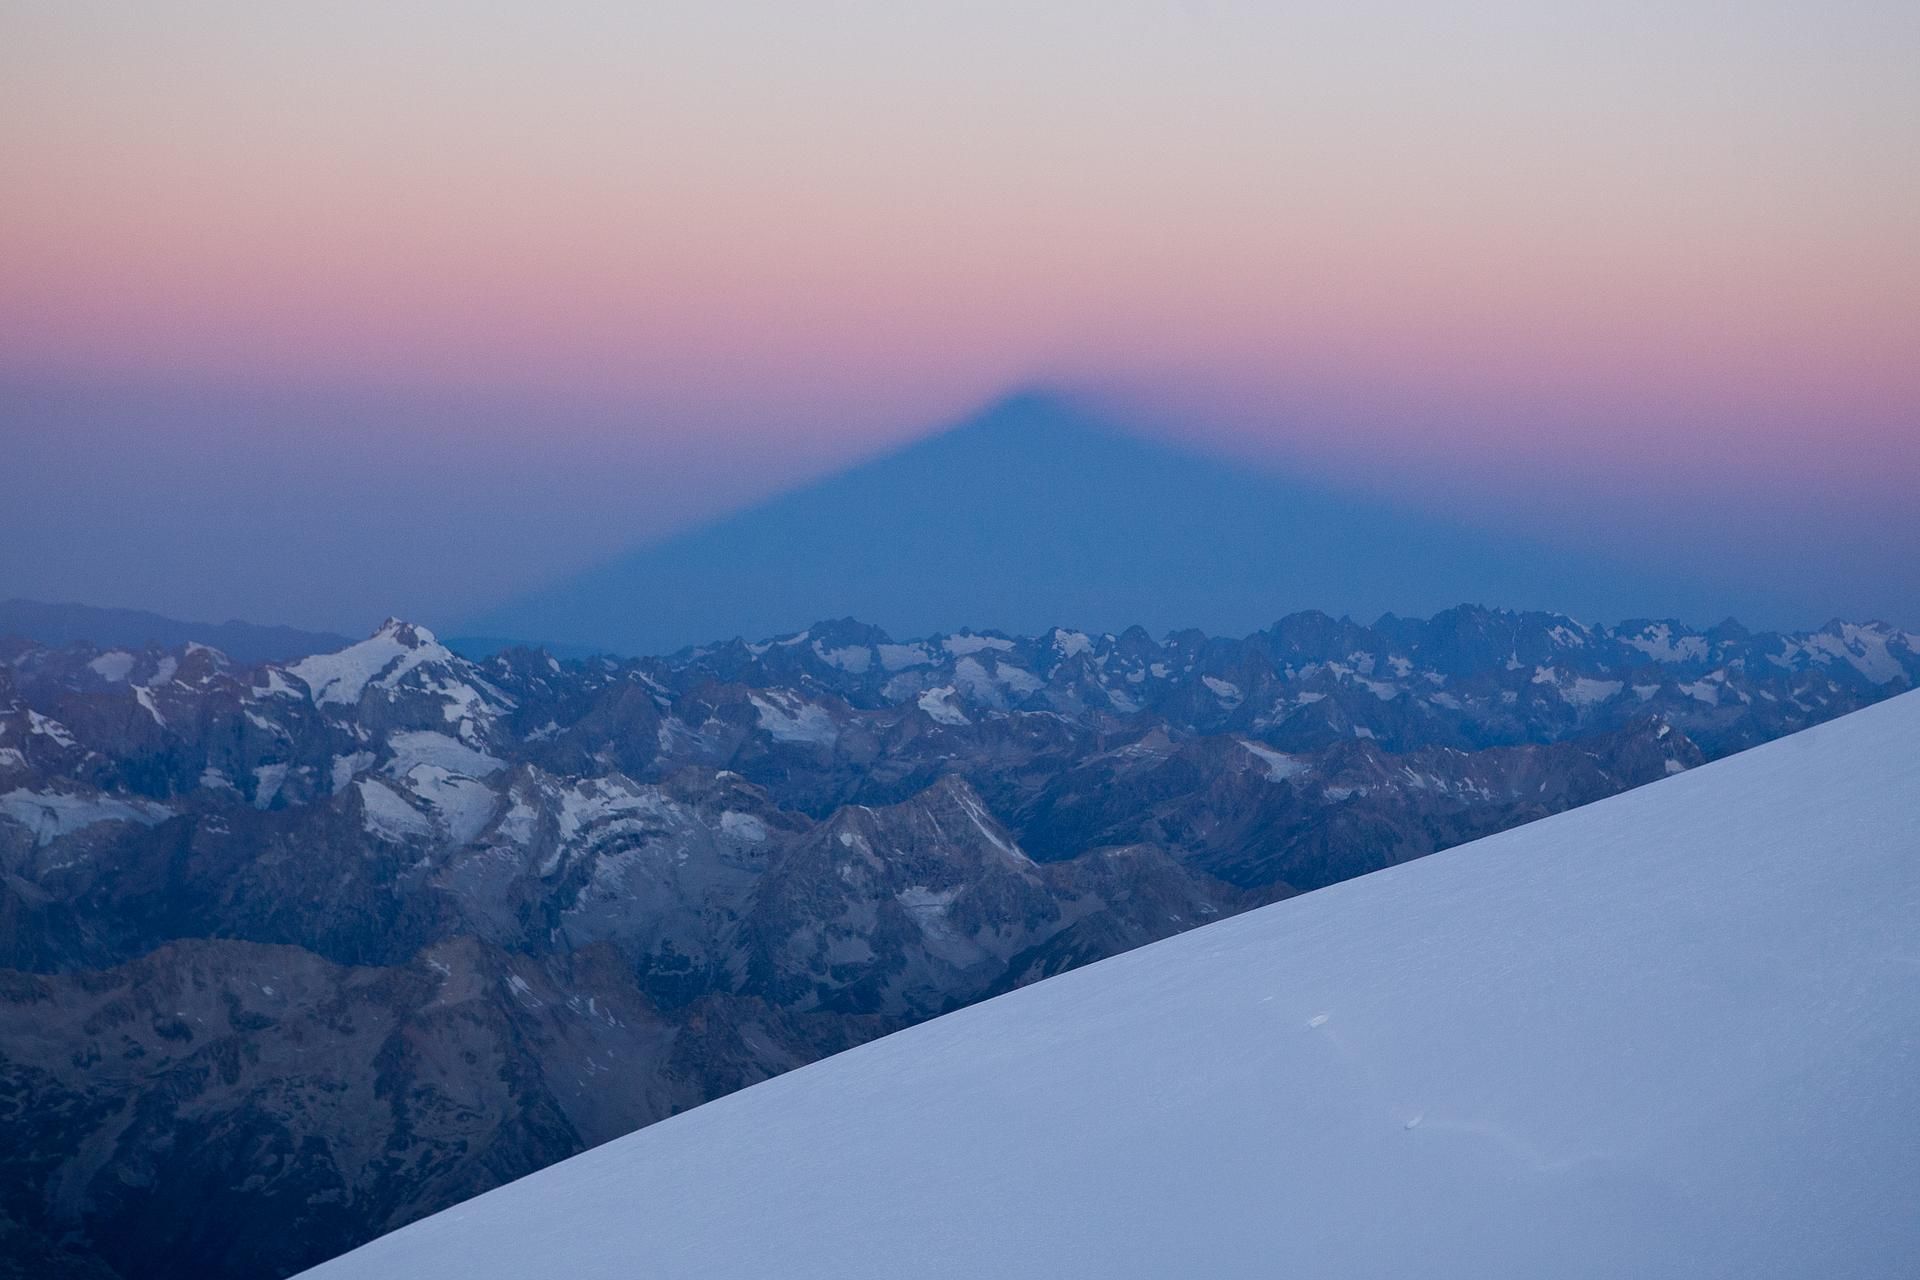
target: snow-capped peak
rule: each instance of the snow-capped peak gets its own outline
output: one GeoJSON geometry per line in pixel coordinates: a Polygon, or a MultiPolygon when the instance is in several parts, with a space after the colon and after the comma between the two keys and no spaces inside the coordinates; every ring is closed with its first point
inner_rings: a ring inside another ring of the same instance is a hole
{"type": "Polygon", "coordinates": [[[433,632],[424,626],[390,615],[374,633],[373,639],[388,637],[408,648],[414,648],[437,645],[437,640],[433,632]]]}
{"type": "Polygon", "coordinates": [[[315,704],[356,704],[369,684],[391,689],[405,674],[424,663],[459,662],[453,653],[438,643],[429,629],[391,617],[368,639],[331,654],[313,655],[287,667],[286,672],[306,685],[315,704]]]}

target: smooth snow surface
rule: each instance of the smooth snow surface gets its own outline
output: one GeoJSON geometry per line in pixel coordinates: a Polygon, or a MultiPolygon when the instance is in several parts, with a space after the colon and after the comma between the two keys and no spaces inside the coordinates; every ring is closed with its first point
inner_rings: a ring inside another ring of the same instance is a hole
{"type": "Polygon", "coordinates": [[[1240,746],[1265,764],[1269,781],[1280,782],[1307,771],[1311,766],[1309,761],[1283,753],[1269,747],[1243,739],[1236,739],[1240,746]]]}
{"type": "Polygon", "coordinates": [[[417,765],[424,764],[436,766],[451,772],[476,777],[488,776],[504,767],[503,761],[482,751],[470,747],[445,734],[429,731],[405,731],[391,734],[388,740],[395,757],[388,768],[396,775],[403,775],[417,765]]]}
{"type": "Polygon", "coordinates": [[[686,1277],[1681,1277],[1909,1276],[1920,1247],[1920,693],[1913,692],[1821,727],[1580,810],[1222,922],[961,1011],[701,1107],[413,1225],[310,1273],[328,1280],[686,1277]]]}
{"type": "Polygon", "coordinates": [[[779,742],[830,745],[837,740],[838,730],[829,713],[819,706],[785,690],[770,690],[763,692],[748,695],[756,710],[759,726],[779,742]]]}
{"type": "Polygon", "coordinates": [[[410,839],[430,837],[435,833],[432,823],[411,806],[390,787],[371,778],[359,780],[356,784],[361,796],[363,809],[363,825],[369,833],[385,839],[403,842],[410,839]]]}
{"type": "Polygon", "coordinates": [[[116,683],[126,680],[135,665],[137,660],[134,654],[122,651],[110,651],[99,655],[88,664],[89,668],[109,683],[116,683]]]}
{"type": "Polygon", "coordinates": [[[97,823],[120,821],[154,825],[173,815],[172,809],[153,801],[136,798],[34,791],[16,788],[0,796],[0,814],[33,832],[36,846],[43,846],[58,838],[97,823]]]}
{"type": "Polygon", "coordinates": [[[953,685],[945,685],[923,692],[917,701],[917,707],[938,723],[948,725],[965,725],[971,722],[952,700],[957,692],[953,685]]]}

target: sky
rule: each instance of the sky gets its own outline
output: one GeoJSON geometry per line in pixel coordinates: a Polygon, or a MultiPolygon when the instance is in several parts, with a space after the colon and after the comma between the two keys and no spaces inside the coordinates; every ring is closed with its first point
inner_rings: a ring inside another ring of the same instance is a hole
{"type": "Polygon", "coordinates": [[[1481,524],[1743,578],[1806,581],[1811,611],[1920,621],[1920,357],[1920,10],[1911,4],[1208,3],[886,4],[0,2],[0,439],[12,474],[0,516],[0,593],[357,630],[389,613],[455,617],[935,430],[1015,387],[1049,384],[1097,398],[1137,428],[1481,524]]]}

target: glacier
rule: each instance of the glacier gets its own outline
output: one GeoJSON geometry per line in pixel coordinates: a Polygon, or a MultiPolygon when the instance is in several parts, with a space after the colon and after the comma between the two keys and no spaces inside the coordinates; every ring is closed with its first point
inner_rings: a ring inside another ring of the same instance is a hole
{"type": "Polygon", "coordinates": [[[1920,691],[1632,792],[1183,934],[956,1012],[704,1105],[406,1227],[305,1274],[315,1280],[675,1277],[1101,1276],[1860,1277],[1906,1274],[1920,1254],[1920,765],[1920,691]]]}

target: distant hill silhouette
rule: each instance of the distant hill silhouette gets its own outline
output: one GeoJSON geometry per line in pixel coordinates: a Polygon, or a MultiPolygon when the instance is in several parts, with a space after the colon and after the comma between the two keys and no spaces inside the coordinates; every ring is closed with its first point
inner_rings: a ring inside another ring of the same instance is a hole
{"type": "Polygon", "coordinates": [[[193,642],[210,646],[241,662],[280,661],[340,649],[351,641],[332,633],[307,631],[283,626],[267,626],[232,620],[220,624],[182,621],[146,611],[12,599],[0,602],[0,636],[15,636],[58,647],[83,641],[103,648],[121,647],[138,649],[151,644],[169,648],[193,642]]]}
{"type": "Polygon", "coordinates": [[[907,636],[971,626],[1031,634],[1055,623],[1093,629],[1198,627],[1242,634],[1305,607],[1369,617],[1388,611],[1424,615],[1466,599],[1509,608],[1551,608],[1587,617],[1777,615],[1781,604],[1674,580],[1659,566],[1622,564],[1534,545],[1112,429],[1060,397],[1031,393],[1011,397],[953,429],[522,597],[457,627],[460,632],[645,654],[728,637],[780,635],[822,617],[853,615],[907,636]]]}

